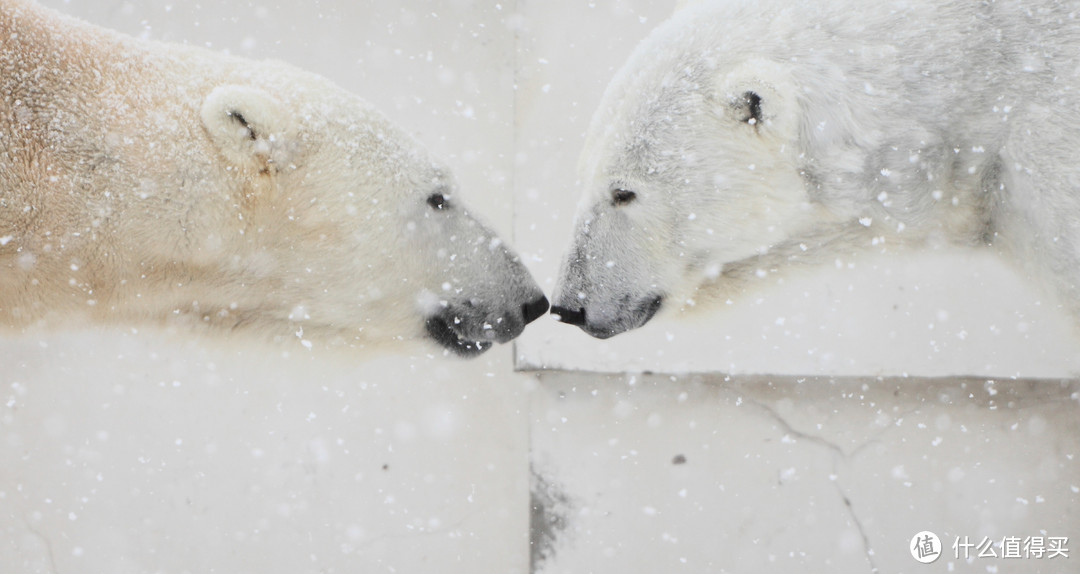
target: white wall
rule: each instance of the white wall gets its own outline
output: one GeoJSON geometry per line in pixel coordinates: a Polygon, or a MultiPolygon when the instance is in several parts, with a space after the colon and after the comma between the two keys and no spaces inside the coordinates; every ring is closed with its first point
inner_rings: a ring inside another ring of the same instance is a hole
{"type": "Polygon", "coordinates": [[[4,341],[0,348],[0,542],[0,573],[131,572],[431,572],[527,572],[527,378],[511,375],[507,348],[469,364],[405,355],[362,361],[275,353],[262,349],[152,334],[115,332],[69,333],[4,341]]]}
{"type": "Polygon", "coordinates": [[[565,373],[547,375],[533,400],[532,453],[535,488],[544,513],[533,522],[545,526],[538,571],[546,574],[580,572],[752,573],[756,574],[939,573],[1062,573],[1075,571],[1075,552],[1067,559],[1001,558],[1004,537],[1068,537],[1075,547],[1080,523],[1080,473],[1076,456],[1080,449],[1079,384],[1038,384],[962,379],[932,381],[905,379],[858,380],[746,378],[732,381],[716,376],[587,376],[565,373]],[[936,533],[946,545],[939,559],[931,565],[917,564],[908,551],[912,537],[923,530],[936,533]],[[965,537],[975,543],[992,540],[998,558],[957,557],[951,545],[965,537]]]}
{"type": "MultiPolygon", "coordinates": [[[[139,329],[26,335],[0,339],[0,572],[137,572],[810,572],[917,571],[905,549],[916,528],[934,530],[950,544],[955,536],[1080,536],[1077,381],[1029,381],[1023,377],[1075,378],[1080,347],[1051,302],[994,260],[953,253],[901,257],[890,252],[785,279],[696,321],[662,317],[641,331],[600,342],[545,317],[530,327],[515,348],[505,345],[470,363],[436,358],[422,345],[385,357],[332,357],[139,329]],[[651,370],[665,375],[596,375],[585,372],[514,373],[520,368],[618,372],[651,370]]],[[[551,289],[577,205],[574,170],[584,130],[606,84],[636,42],[670,13],[673,3],[623,0],[325,2],[309,3],[41,0],[67,13],[135,35],[204,45],[246,56],[279,58],[324,75],[372,102],[451,164],[470,203],[519,249],[545,289],[551,289]]],[[[926,572],[1065,572],[1072,562],[941,560],[926,572]]]]}

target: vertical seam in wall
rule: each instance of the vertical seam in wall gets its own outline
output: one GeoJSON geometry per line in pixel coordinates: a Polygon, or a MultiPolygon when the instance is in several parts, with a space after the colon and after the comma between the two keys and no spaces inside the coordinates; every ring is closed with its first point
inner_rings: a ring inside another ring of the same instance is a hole
{"type": "MultiPolygon", "coordinates": [[[[511,77],[511,127],[512,133],[509,163],[509,176],[511,219],[510,240],[512,245],[517,249],[518,241],[517,227],[518,219],[518,199],[516,169],[516,160],[519,144],[519,120],[518,116],[519,80],[519,53],[521,49],[521,29],[516,27],[510,27],[513,37],[511,59],[512,72],[511,77]]],[[[518,340],[514,339],[512,343],[511,369],[515,372],[519,370],[518,340]]],[[[519,8],[521,0],[508,0],[512,5],[508,12],[512,18],[519,19],[521,15],[519,8]]],[[[521,251],[517,250],[518,256],[524,258],[521,251]]]]}
{"type": "MultiPolygon", "coordinates": [[[[509,178],[511,218],[510,241],[516,247],[518,243],[518,200],[516,159],[518,150],[520,129],[518,112],[519,94],[519,54],[522,47],[521,30],[511,26],[512,42],[510,59],[511,71],[511,93],[510,108],[511,144],[509,162],[509,178]]],[[[533,393],[526,391],[524,415],[525,433],[525,449],[524,464],[526,495],[524,500],[526,521],[524,537],[522,538],[525,561],[525,571],[532,574],[534,569],[532,557],[533,534],[532,529],[532,461],[533,427],[532,423],[533,393]]],[[[519,342],[515,339],[511,344],[511,369],[516,372],[519,366],[519,342]]],[[[517,19],[521,17],[520,5],[523,0],[506,0],[511,6],[508,12],[511,18],[517,19]]],[[[518,257],[524,257],[519,250],[518,257]]],[[[539,376],[535,380],[539,385],[539,376]]]]}

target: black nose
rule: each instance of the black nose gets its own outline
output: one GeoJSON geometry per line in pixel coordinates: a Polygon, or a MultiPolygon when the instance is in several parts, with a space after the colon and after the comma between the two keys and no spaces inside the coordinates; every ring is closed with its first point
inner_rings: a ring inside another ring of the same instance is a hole
{"type": "Polygon", "coordinates": [[[586,321],[584,308],[576,310],[572,310],[568,308],[557,306],[553,306],[551,309],[551,313],[558,316],[558,320],[561,322],[577,326],[584,326],[586,321]]]}
{"type": "Polygon", "coordinates": [[[541,294],[540,298],[528,303],[522,304],[522,312],[525,324],[530,323],[542,316],[549,308],[549,303],[546,297],[541,294]]]}

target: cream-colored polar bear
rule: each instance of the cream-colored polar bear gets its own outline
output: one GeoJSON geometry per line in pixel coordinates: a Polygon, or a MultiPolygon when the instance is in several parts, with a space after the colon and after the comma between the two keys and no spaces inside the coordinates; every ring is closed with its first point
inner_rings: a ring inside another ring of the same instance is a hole
{"type": "Polygon", "coordinates": [[[512,338],[548,307],[546,299],[515,254],[459,202],[454,181],[445,167],[368,105],[324,79],[278,62],[257,62],[188,47],[140,41],[79,22],[24,0],[0,1],[0,325],[17,328],[55,324],[76,316],[98,322],[190,322],[218,331],[246,330],[274,337],[352,346],[427,336],[459,355],[472,355],[512,338]]]}
{"type": "Polygon", "coordinates": [[[957,243],[1006,251],[1059,292],[1080,323],[1080,14],[1075,3],[1048,0],[1022,1],[915,0],[904,2],[710,0],[688,7],[652,32],[610,84],[588,132],[580,167],[585,194],[573,243],[554,296],[552,313],[600,338],[642,326],[661,309],[725,299],[763,277],[793,264],[829,260],[877,245],[957,243]]]}

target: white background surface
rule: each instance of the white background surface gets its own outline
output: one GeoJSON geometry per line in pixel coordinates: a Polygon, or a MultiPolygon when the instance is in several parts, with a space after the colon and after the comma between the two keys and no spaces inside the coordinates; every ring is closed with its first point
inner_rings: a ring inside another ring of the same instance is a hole
{"type": "MultiPolygon", "coordinates": [[[[1076,383],[1010,381],[1010,377],[1060,377],[1077,371],[1075,340],[1049,301],[993,260],[966,253],[861,259],[769,285],[702,320],[659,319],[643,330],[601,343],[546,317],[529,327],[517,348],[499,347],[472,363],[432,358],[422,345],[387,357],[333,357],[141,330],[36,334],[0,339],[0,573],[528,572],[588,572],[867,572],[910,572],[918,565],[904,553],[909,535],[926,528],[945,536],[1064,535],[1080,541],[1076,383]],[[719,370],[716,376],[647,377],[514,373],[513,363],[523,367],[670,371],[719,370]],[[535,518],[560,518],[529,552],[530,480],[535,518]],[[977,378],[928,382],[903,376],[955,374],[977,378]]],[[[671,12],[673,2],[585,1],[296,3],[50,0],[45,4],[127,33],[203,45],[254,58],[274,57],[320,73],[368,99],[450,164],[470,205],[516,246],[549,292],[577,209],[574,168],[585,128],[606,84],[637,41],[671,12]]],[[[1067,572],[1072,562],[955,562],[953,571],[1067,572]]],[[[943,560],[925,572],[952,572],[943,560]]]]}
{"type": "Polygon", "coordinates": [[[550,375],[533,403],[532,460],[543,491],[554,495],[545,512],[560,522],[538,572],[623,572],[799,574],[894,573],[1062,573],[1075,571],[1075,552],[1067,559],[1001,558],[1004,537],[1069,536],[1075,546],[1079,516],[1077,386],[969,380],[915,381],[910,379],[833,381],[826,379],[724,381],[717,377],[550,375]],[[938,561],[927,567],[909,555],[908,544],[916,532],[934,531],[946,545],[938,561]],[[951,545],[964,537],[977,544],[992,539],[997,558],[957,555],[951,545]]]}
{"type": "Polygon", "coordinates": [[[210,345],[159,335],[108,332],[65,334],[5,342],[0,349],[3,383],[0,417],[0,568],[4,574],[100,572],[119,573],[527,572],[527,405],[521,377],[510,376],[506,354],[461,364],[404,355],[362,362],[304,355],[286,357],[236,345],[210,345]]]}

